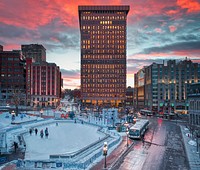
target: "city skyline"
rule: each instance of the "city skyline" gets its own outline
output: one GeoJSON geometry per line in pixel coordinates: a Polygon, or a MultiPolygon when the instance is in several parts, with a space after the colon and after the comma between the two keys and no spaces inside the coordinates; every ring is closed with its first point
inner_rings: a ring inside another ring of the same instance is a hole
{"type": "Polygon", "coordinates": [[[39,3],[32,0],[26,1],[2,0],[0,3],[0,44],[4,46],[4,50],[11,50],[20,49],[21,44],[42,44],[46,49],[48,62],[54,62],[60,67],[64,83],[64,88],[77,88],[80,84],[80,37],[78,17],[78,5],[130,5],[130,9],[128,17],[127,44],[127,86],[133,86],[134,82],[133,77],[136,72],[145,65],[149,65],[153,62],[160,63],[167,59],[179,59],[183,60],[186,56],[196,62],[200,62],[199,50],[200,42],[200,25],[198,21],[200,18],[200,2],[197,0],[176,0],[178,1],[167,0],[164,4],[161,0],[149,1],[145,0],[141,1],[132,0],[122,1],[106,1],[102,0],[88,1],[67,1],[61,0],[49,1],[45,0],[39,3]]]}

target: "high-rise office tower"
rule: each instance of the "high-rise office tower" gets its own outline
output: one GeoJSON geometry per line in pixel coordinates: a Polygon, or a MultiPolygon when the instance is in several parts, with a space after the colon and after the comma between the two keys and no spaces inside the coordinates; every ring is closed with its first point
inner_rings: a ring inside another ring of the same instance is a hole
{"type": "Polygon", "coordinates": [[[29,44],[27,45],[21,45],[22,54],[26,57],[24,58],[33,58],[35,62],[47,61],[46,60],[46,49],[42,46],[44,45],[36,44],[29,44]]]}
{"type": "Polygon", "coordinates": [[[117,107],[123,105],[126,98],[125,93],[126,95],[126,31],[127,15],[129,11],[129,6],[79,6],[79,16],[81,39],[81,97],[83,105],[94,105],[113,106],[117,107]]]}

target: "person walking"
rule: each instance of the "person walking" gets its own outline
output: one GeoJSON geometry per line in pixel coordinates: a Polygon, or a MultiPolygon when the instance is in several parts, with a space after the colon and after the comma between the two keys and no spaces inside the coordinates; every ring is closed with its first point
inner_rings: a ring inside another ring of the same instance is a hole
{"type": "Polygon", "coordinates": [[[39,129],[35,128],[35,135],[37,135],[38,131],[38,130],[39,129]]]}
{"type": "Polygon", "coordinates": [[[16,152],[18,147],[18,143],[17,142],[13,142],[15,143],[13,144],[14,146],[14,150],[16,154],[16,152]]]}
{"type": "Polygon", "coordinates": [[[45,137],[48,138],[49,132],[48,133],[48,128],[46,128],[45,131],[45,137]]]}
{"type": "Polygon", "coordinates": [[[42,139],[44,135],[43,128],[40,132],[40,135],[42,139]]]}
{"type": "Polygon", "coordinates": [[[29,131],[30,135],[32,135],[32,128],[30,128],[29,131]]]}

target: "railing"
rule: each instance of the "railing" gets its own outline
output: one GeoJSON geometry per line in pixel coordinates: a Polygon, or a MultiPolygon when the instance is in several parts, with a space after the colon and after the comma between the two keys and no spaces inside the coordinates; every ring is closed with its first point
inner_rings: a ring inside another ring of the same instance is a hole
{"type": "MultiPolygon", "coordinates": [[[[62,167],[65,169],[71,168],[78,169],[84,169],[88,167],[93,162],[102,155],[102,148],[101,143],[109,138],[112,139],[110,143],[108,145],[109,148],[111,148],[115,145],[121,140],[121,136],[117,133],[113,132],[111,132],[102,128],[102,126],[94,123],[88,122],[84,122],[84,124],[87,124],[99,127],[98,132],[100,132],[105,134],[107,135],[103,138],[87,146],[76,152],[65,155],[50,155],[50,159],[51,160],[42,160],[44,161],[38,160],[18,160],[16,164],[20,169],[41,168],[45,168],[45,167],[49,168],[62,167]],[[60,159],[58,160],[52,160],[51,158],[72,158],[69,160],[60,159]],[[78,159],[79,156],[85,157],[80,160],[72,161],[75,160],[76,158],[78,159]],[[90,149],[90,152],[86,153],[87,149],[89,151],[90,149]],[[93,147],[92,151],[91,152],[91,147],[93,147]]],[[[45,125],[58,122],[74,122],[74,120],[62,120],[60,121],[58,120],[54,122],[51,121],[43,122],[43,120],[38,120],[38,122],[31,126],[27,126],[29,125],[29,123],[25,124],[25,129],[29,128],[31,128],[45,125]]],[[[23,146],[22,148],[26,146],[23,136],[23,135],[29,131],[25,130],[23,132],[19,134],[17,138],[18,138],[19,144],[23,146]]],[[[23,127],[21,125],[17,125],[14,127],[10,128],[6,128],[5,127],[4,132],[8,132],[14,130],[16,130],[23,127]]]]}
{"type": "Polygon", "coordinates": [[[87,150],[92,148],[96,146],[100,143],[102,143],[102,141],[104,141],[110,137],[110,135],[106,135],[106,136],[98,141],[91,144],[79,150],[72,153],[66,154],[51,155],[50,154],[50,159],[61,158],[73,158],[78,156],[87,150]]]}
{"type": "MultiPolygon", "coordinates": [[[[52,160],[42,160],[44,161],[38,160],[18,160],[17,165],[17,167],[20,167],[20,169],[36,168],[35,169],[41,168],[46,169],[44,168],[53,169],[59,167],[65,169],[85,169],[91,165],[95,160],[101,156],[102,156],[102,150],[98,150],[94,155],[90,157],[86,157],[86,158],[80,161],[74,162],[66,162],[59,160],[54,161],[52,160]]],[[[118,138],[118,139],[112,142],[107,146],[110,148],[111,148],[118,143],[121,139],[121,137],[118,138]]]]}
{"type": "Polygon", "coordinates": [[[120,169],[119,168],[119,167],[121,163],[125,157],[126,156],[127,156],[130,151],[131,151],[134,146],[134,143],[132,143],[125,151],[120,154],[122,155],[119,155],[119,159],[118,159],[113,163],[109,169],[110,170],[120,169]]]}
{"type": "Polygon", "coordinates": [[[57,167],[61,167],[64,169],[85,169],[90,166],[92,162],[93,162],[102,155],[102,146],[97,148],[94,152],[93,150],[93,155],[90,154],[86,156],[82,159],[78,161],[75,159],[73,159],[73,158],[78,158],[78,156],[84,152],[90,149],[91,149],[92,146],[96,146],[102,142],[110,137],[111,137],[111,135],[115,136],[117,138],[113,138],[112,142],[108,144],[108,147],[111,148],[115,145],[119,143],[121,140],[121,136],[117,133],[108,131],[104,132],[103,131],[102,127],[99,125],[88,122],[84,122],[84,123],[92,125],[97,126],[99,127],[98,131],[108,134],[105,137],[98,141],[89,145],[82,149],[73,153],[68,154],[64,155],[50,155],[50,160],[42,160],[44,161],[38,160],[18,160],[17,166],[21,168],[21,169],[32,168],[44,168],[52,169],[57,167]],[[72,158],[72,159],[68,159],[66,160],[66,158],[72,158]],[[59,159],[61,158],[65,158],[65,159],[59,159]]]}

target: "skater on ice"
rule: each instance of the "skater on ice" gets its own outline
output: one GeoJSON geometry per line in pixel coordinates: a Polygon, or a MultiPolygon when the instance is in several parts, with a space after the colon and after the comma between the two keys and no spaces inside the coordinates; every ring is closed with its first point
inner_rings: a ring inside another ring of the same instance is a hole
{"type": "Polygon", "coordinates": [[[40,135],[42,139],[44,135],[43,128],[40,132],[40,135]]]}

